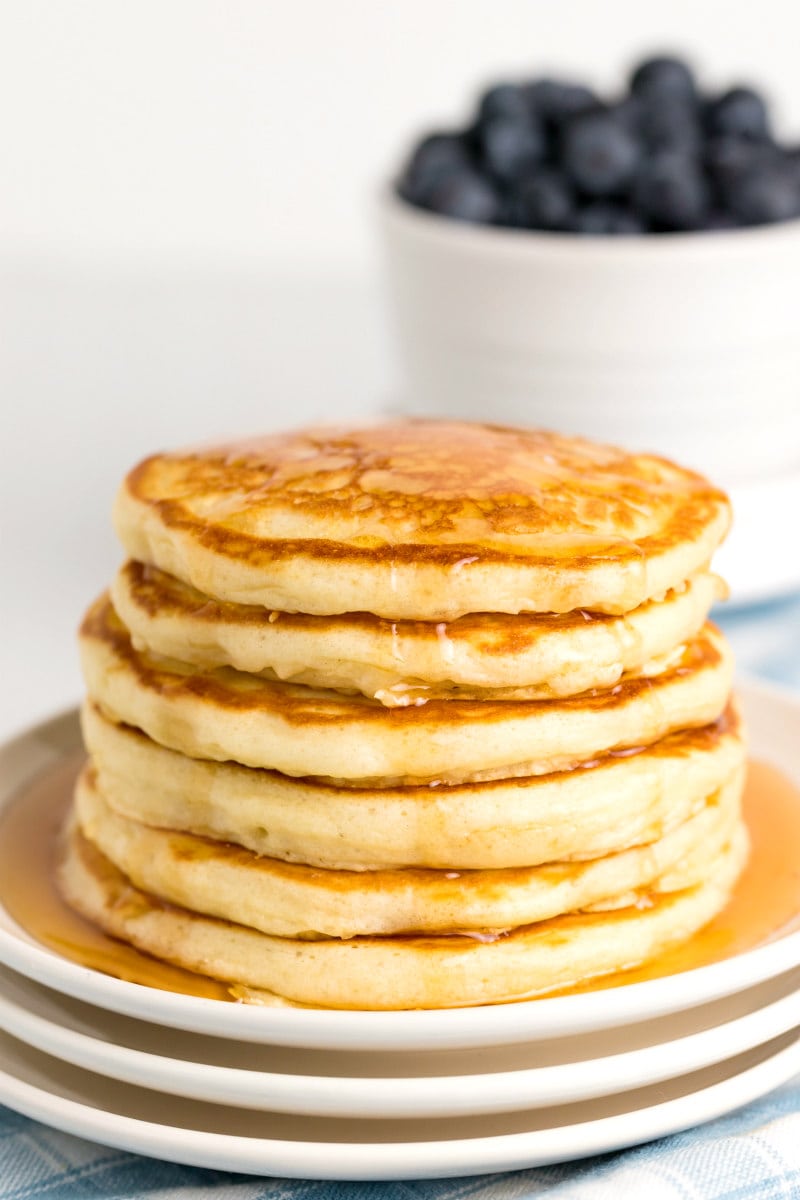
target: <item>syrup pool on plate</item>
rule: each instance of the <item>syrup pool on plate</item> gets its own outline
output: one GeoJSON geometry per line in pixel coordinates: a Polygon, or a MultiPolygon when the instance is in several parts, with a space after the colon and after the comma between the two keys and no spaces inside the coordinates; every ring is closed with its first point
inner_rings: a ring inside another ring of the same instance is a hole
{"type": "MultiPolygon", "coordinates": [[[[38,941],[73,962],[130,982],[200,997],[231,1001],[235,998],[226,984],[159,961],[105,934],[65,905],[53,879],[60,834],[71,800],[73,786],[84,756],[78,751],[47,770],[22,789],[0,816],[0,902],[17,924],[38,941]]],[[[796,852],[800,841],[800,790],[778,770],[759,761],[750,761],[743,808],[751,839],[751,857],[726,908],[693,938],[647,964],[620,974],[595,978],[569,991],[591,991],[664,977],[727,959],[800,927],[800,868],[796,852]]]]}

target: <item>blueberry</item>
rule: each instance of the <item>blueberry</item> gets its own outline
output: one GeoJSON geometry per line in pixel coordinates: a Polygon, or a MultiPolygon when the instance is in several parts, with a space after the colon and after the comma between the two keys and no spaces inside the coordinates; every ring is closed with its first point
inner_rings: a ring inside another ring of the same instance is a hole
{"type": "Polygon", "coordinates": [[[501,211],[500,197],[493,185],[473,168],[463,167],[442,177],[427,194],[425,206],[433,211],[459,220],[477,223],[493,223],[499,218],[501,211]]]}
{"type": "Polygon", "coordinates": [[[532,121],[521,121],[513,118],[497,116],[487,121],[479,127],[477,134],[483,163],[488,172],[502,182],[509,182],[528,172],[544,158],[547,149],[544,134],[540,126],[532,121]]]}
{"type": "Polygon", "coordinates": [[[645,233],[646,227],[641,217],[625,206],[606,201],[595,201],[582,208],[575,217],[574,228],[575,232],[590,235],[631,235],[645,233]]]}
{"type": "Polygon", "coordinates": [[[768,167],[780,152],[769,143],[753,142],[742,138],[730,136],[712,138],[706,144],[704,158],[707,171],[720,205],[724,208],[729,208],[729,192],[739,179],[768,167]]]}
{"type": "Polygon", "coordinates": [[[435,132],[422,139],[410,156],[397,183],[397,192],[412,204],[464,221],[601,235],[699,229],[724,229],[800,218],[800,147],[781,148],[773,140],[766,103],[756,90],[740,86],[707,100],[700,95],[691,69],[681,58],[661,55],[641,62],[632,74],[629,95],[604,105],[589,88],[561,79],[546,78],[520,83],[502,82],[488,88],[480,98],[473,126],[456,132],[435,132]]]}
{"type": "Polygon", "coordinates": [[[757,168],[745,171],[731,181],[727,191],[728,207],[743,224],[753,225],[778,222],[800,217],[800,184],[795,166],[787,156],[775,156],[772,161],[757,168]]]}
{"type": "Polygon", "coordinates": [[[631,92],[635,95],[652,100],[665,100],[678,98],[693,99],[697,93],[693,73],[687,64],[680,58],[668,56],[659,56],[642,61],[633,72],[630,81],[631,92]]]}
{"type": "Polygon", "coordinates": [[[529,228],[556,231],[569,229],[573,222],[575,199],[573,190],[566,176],[556,168],[544,166],[520,182],[514,196],[516,223],[529,228]]]}
{"type": "Polygon", "coordinates": [[[671,99],[667,98],[657,103],[644,104],[642,111],[639,128],[649,151],[676,150],[691,154],[701,151],[703,141],[703,132],[697,106],[692,102],[682,98],[671,99]]]}
{"type": "Polygon", "coordinates": [[[730,135],[757,140],[768,140],[770,136],[769,118],[766,106],[762,97],[752,89],[744,87],[738,87],[730,90],[708,105],[706,117],[709,135],[730,135]]]}
{"type": "Polygon", "coordinates": [[[501,199],[499,212],[495,223],[508,228],[526,228],[526,216],[523,205],[516,191],[506,193],[501,199]]]}
{"type": "Polygon", "coordinates": [[[796,177],[800,186],[800,147],[789,147],[784,153],[796,177]]]}
{"type": "Polygon", "coordinates": [[[478,123],[480,124],[498,117],[506,117],[522,121],[528,119],[530,108],[525,88],[520,85],[508,83],[502,83],[489,88],[481,97],[478,106],[478,123]]]}
{"type": "Polygon", "coordinates": [[[647,108],[638,97],[629,95],[610,106],[608,111],[612,113],[617,121],[631,133],[638,136],[641,132],[647,108]]]}
{"type": "Polygon", "coordinates": [[[562,143],[562,163],[569,176],[582,191],[595,196],[613,195],[624,189],[634,177],[640,158],[640,145],[637,139],[612,112],[594,111],[574,117],[565,128],[562,143]]]}
{"type": "Polygon", "coordinates": [[[712,232],[723,232],[740,227],[740,223],[734,214],[725,209],[713,209],[708,215],[703,226],[704,230],[712,232]]]}
{"type": "Polygon", "coordinates": [[[704,160],[711,177],[722,189],[733,178],[748,169],[763,157],[762,145],[738,137],[730,136],[718,136],[709,139],[704,148],[704,160]]]}
{"type": "Polygon", "coordinates": [[[633,200],[635,209],[660,229],[673,231],[698,229],[704,224],[710,205],[709,189],[699,165],[693,157],[674,151],[661,151],[644,162],[634,187],[633,200]]]}
{"type": "Polygon", "coordinates": [[[579,114],[599,107],[600,103],[596,94],[584,86],[558,80],[545,78],[529,83],[525,89],[528,102],[532,112],[536,114],[552,129],[557,129],[566,121],[579,114]]]}
{"type": "Polygon", "coordinates": [[[444,177],[454,171],[459,171],[469,164],[469,149],[465,138],[462,134],[434,133],[424,138],[414,150],[402,174],[398,187],[401,195],[410,202],[416,204],[425,204],[432,188],[444,177]]]}

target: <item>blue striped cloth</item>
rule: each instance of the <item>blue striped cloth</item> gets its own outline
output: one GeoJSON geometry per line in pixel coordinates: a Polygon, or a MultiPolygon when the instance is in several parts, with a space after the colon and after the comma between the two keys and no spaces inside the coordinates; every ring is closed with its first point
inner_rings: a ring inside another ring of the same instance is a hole
{"type": "Polygon", "coordinates": [[[785,1200],[800,1196],[800,1082],[711,1124],[629,1150],[597,1156],[571,1163],[502,1174],[449,1180],[344,1184],[249,1177],[171,1164],[106,1149],[37,1124],[7,1110],[0,1109],[0,1197],[5,1200],[131,1200],[147,1196],[156,1200],[363,1200],[520,1200],[524,1197],[546,1197],[550,1200],[625,1200],[785,1200]]]}
{"type": "MultiPolygon", "coordinates": [[[[518,1200],[529,1197],[546,1197],[550,1200],[724,1200],[800,1200],[800,1078],[767,1097],[713,1123],[639,1147],[565,1164],[509,1173],[452,1180],[341,1184],[244,1177],[222,1172],[184,1167],[111,1150],[49,1129],[0,1106],[0,1200],[134,1200],[145,1196],[154,1200],[368,1200],[518,1200]]],[[[720,617],[732,640],[742,669],[800,688],[800,597],[720,617]]]]}

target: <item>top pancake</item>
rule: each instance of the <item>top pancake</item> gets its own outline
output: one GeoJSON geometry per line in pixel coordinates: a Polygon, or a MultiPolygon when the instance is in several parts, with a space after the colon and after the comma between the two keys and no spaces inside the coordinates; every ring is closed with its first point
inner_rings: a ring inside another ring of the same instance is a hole
{"type": "Polygon", "coordinates": [[[311,430],[147,458],[129,474],[117,498],[114,522],[130,556],[154,565],[216,599],[320,616],[365,611],[393,619],[452,620],[471,612],[566,612],[579,608],[621,614],[678,585],[706,565],[728,529],[731,514],[726,497],[700,476],[661,460],[546,432],[476,424],[432,421],[390,423],[356,429],[311,430]]]}

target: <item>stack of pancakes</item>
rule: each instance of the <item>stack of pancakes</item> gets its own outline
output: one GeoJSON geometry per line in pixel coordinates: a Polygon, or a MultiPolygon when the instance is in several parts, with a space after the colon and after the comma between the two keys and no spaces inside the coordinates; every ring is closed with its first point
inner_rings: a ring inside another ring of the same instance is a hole
{"type": "Polygon", "coordinates": [[[59,878],[68,901],[105,930],[158,957],[227,982],[245,999],[373,1009],[446,1007],[519,1000],[633,966],[690,937],[725,905],[747,855],[747,837],[740,812],[745,746],[730,692],[732,659],[722,636],[705,618],[720,586],[707,567],[730,522],[727,499],[702,478],[662,460],[546,433],[448,422],[405,422],[351,430],[308,431],[146,459],[128,476],[117,499],[116,526],[129,560],[83,622],[81,644],[88,694],[83,726],[90,759],[79,782],[59,878]]]}

